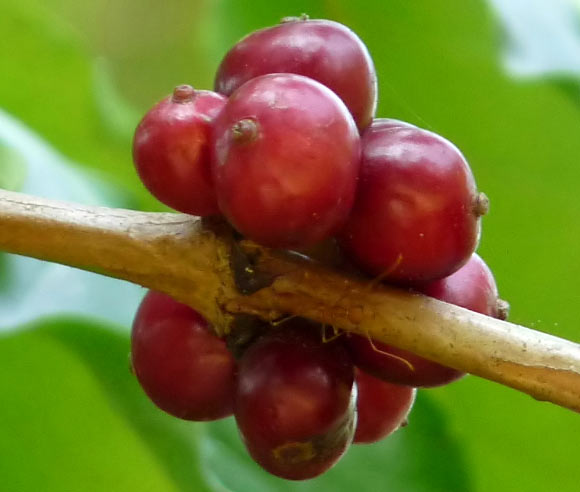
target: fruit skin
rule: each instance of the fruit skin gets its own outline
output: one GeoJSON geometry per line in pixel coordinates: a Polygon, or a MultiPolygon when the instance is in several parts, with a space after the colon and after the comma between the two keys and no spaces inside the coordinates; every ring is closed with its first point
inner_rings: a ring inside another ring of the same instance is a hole
{"type": "MultiPolygon", "coordinates": [[[[346,340],[352,357],[356,365],[373,376],[392,383],[417,387],[432,387],[450,383],[462,377],[464,373],[429,360],[407,351],[376,341],[370,342],[367,338],[351,334],[346,340]]],[[[491,270],[477,254],[473,254],[467,264],[450,276],[430,283],[419,289],[422,293],[440,300],[483,314],[494,317],[500,317],[497,287],[491,270]]]]}
{"type": "Polygon", "coordinates": [[[270,473],[286,479],[301,480],[312,478],[324,472],[339,460],[352,441],[355,423],[355,399],[353,393],[353,367],[347,352],[341,344],[334,342],[322,343],[317,327],[286,326],[270,332],[249,348],[239,362],[239,375],[235,403],[235,417],[244,442],[252,458],[270,473]]]}
{"type": "Polygon", "coordinates": [[[426,284],[417,290],[426,295],[479,313],[498,318],[498,289],[493,274],[488,266],[477,253],[473,253],[469,260],[460,270],[445,278],[426,284]]]}
{"type": "Polygon", "coordinates": [[[250,34],[235,44],[225,56],[218,69],[214,86],[216,91],[228,96],[247,81],[258,76],[273,73],[292,73],[306,76],[316,80],[334,91],[345,103],[361,131],[370,124],[376,110],[377,98],[377,85],[374,65],[366,47],[356,35],[344,25],[328,20],[310,20],[290,17],[290,21],[260,30],[250,34]]]}
{"type": "Polygon", "coordinates": [[[152,401],[160,408],[171,415],[186,420],[203,421],[214,420],[231,415],[235,382],[236,364],[232,356],[225,346],[225,342],[214,335],[204,318],[193,309],[174,300],[165,294],[153,291],[149,291],[144,298],[135,317],[131,338],[131,359],[134,372],[144,390],[152,401]]]}
{"type": "Polygon", "coordinates": [[[172,95],[162,100],[147,113],[137,127],[133,143],[133,158],[138,173],[143,183],[156,198],[173,209],[193,215],[206,216],[219,213],[211,176],[210,163],[210,146],[211,124],[226,102],[225,96],[209,91],[195,90],[189,86],[178,86],[172,95]]]}
{"type": "Polygon", "coordinates": [[[373,132],[387,130],[393,130],[401,128],[418,128],[417,126],[405,121],[391,118],[377,118],[372,121],[373,132]]]}
{"type": "Polygon", "coordinates": [[[362,161],[356,201],[348,221],[340,234],[340,243],[350,259],[368,273],[379,276],[388,282],[414,286],[449,275],[465,264],[477,246],[480,230],[479,212],[476,207],[478,197],[472,172],[463,156],[454,145],[442,137],[431,132],[410,126],[394,127],[377,120],[364,132],[362,139],[362,161]]]}
{"type": "Polygon", "coordinates": [[[271,74],[252,79],[233,93],[214,124],[214,157],[212,161],[213,176],[220,209],[229,222],[242,234],[265,246],[281,248],[295,248],[309,246],[334,234],[346,220],[354,200],[360,163],[360,140],[352,118],[339,98],[327,88],[312,79],[292,74],[271,74]]]}
{"type": "Polygon", "coordinates": [[[355,378],[357,386],[357,425],[354,439],[354,443],[373,443],[385,438],[407,423],[407,418],[415,401],[416,389],[408,386],[397,385],[383,381],[357,369],[355,373],[355,378]]]}

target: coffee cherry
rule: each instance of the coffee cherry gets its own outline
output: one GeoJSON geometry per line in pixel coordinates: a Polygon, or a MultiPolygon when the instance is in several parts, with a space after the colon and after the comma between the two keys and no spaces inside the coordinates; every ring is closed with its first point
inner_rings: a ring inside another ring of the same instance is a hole
{"type": "Polygon", "coordinates": [[[392,384],[376,378],[357,368],[355,379],[357,387],[357,425],[354,439],[354,443],[371,443],[376,442],[388,436],[401,427],[406,424],[408,415],[413,405],[416,394],[416,389],[411,387],[392,384]]]}
{"type": "Polygon", "coordinates": [[[219,212],[211,178],[210,163],[210,143],[211,123],[225,104],[226,97],[210,91],[194,90],[191,86],[183,85],[177,87],[172,95],[161,101],[148,112],[138,126],[134,137],[133,148],[133,156],[137,171],[144,184],[157,199],[178,211],[194,215],[205,216],[215,214],[219,212]]]}
{"type": "Polygon", "coordinates": [[[307,15],[299,18],[287,18],[279,25],[257,31],[247,36],[240,41],[226,54],[219,67],[215,83],[215,90],[228,96],[244,83],[255,77],[271,73],[292,73],[307,76],[320,82],[335,92],[344,102],[350,111],[358,127],[361,131],[369,125],[375,113],[377,98],[376,74],[372,60],[365,45],[354,33],[342,24],[326,20],[308,20],[307,15]]]}
{"type": "Polygon", "coordinates": [[[455,273],[442,279],[431,282],[419,288],[419,291],[426,295],[473,311],[493,317],[503,319],[507,318],[507,313],[500,310],[505,308],[505,301],[498,299],[498,289],[492,271],[478,254],[474,253],[466,264],[455,273]]]}
{"type": "Polygon", "coordinates": [[[479,217],[486,212],[487,200],[483,194],[477,194],[471,170],[459,150],[447,140],[431,132],[409,126],[396,127],[385,125],[379,120],[366,130],[362,139],[362,161],[356,201],[348,221],[340,235],[340,241],[348,256],[363,269],[390,282],[413,286],[450,275],[465,263],[474,251],[479,239],[480,223],[479,217]]]}
{"type": "MultiPolygon", "coordinates": [[[[366,337],[352,335],[347,338],[347,343],[354,361],[357,366],[376,377],[393,383],[418,387],[432,387],[450,383],[462,377],[464,373],[429,360],[407,351],[376,341],[370,342],[366,337]]],[[[499,300],[496,284],[492,273],[485,263],[477,254],[473,254],[467,264],[451,275],[423,286],[420,290],[425,294],[446,302],[487,315],[504,319],[507,315],[505,301],[499,300]]]]}
{"type": "Polygon", "coordinates": [[[271,74],[252,79],[233,93],[214,124],[215,145],[212,167],[219,206],[226,218],[242,234],[266,246],[282,248],[294,248],[308,246],[334,234],[347,218],[353,203],[360,161],[360,143],[355,125],[345,106],[333,92],[312,79],[292,74],[271,74]]]}
{"type": "Polygon", "coordinates": [[[142,301],[134,321],[131,339],[131,359],[134,372],[145,392],[156,405],[167,413],[186,420],[203,421],[219,419],[231,415],[235,381],[236,363],[226,347],[225,342],[214,335],[207,323],[196,311],[162,293],[150,291],[142,301]]]}
{"type": "Polygon", "coordinates": [[[235,403],[235,417],[246,447],[254,460],[270,473],[286,479],[301,480],[312,478],[324,472],[338,461],[352,441],[355,422],[355,400],[353,396],[353,367],[348,354],[340,344],[335,342],[321,343],[316,327],[303,327],[291,322],[292,326],[287,326],[268,333],[248,348],[239,363],[239,375],[235,403]]]}

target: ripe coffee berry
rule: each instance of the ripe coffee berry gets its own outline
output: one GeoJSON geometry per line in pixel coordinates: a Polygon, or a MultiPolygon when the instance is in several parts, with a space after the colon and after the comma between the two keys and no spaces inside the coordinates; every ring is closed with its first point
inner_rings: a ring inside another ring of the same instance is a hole
{"type": "Polygon", "coordinates": [[[408,386],[403,386],[385,382],[357,369],[355,379],[357,386],[357,425],[354,439],[354,443],[371,443],[376,442],[388,436],[405,424],[414,402],[416,394],[416,389],[408,386]]]}
{"type": "Polygon", "coordinates": [[[352,260],[370,274],[380,276],[390,282],[414,286],[449,275],[465,264],[475,249],[479,238],[480,216],[486,212],[487,202],[485,195],[477,193],[473,176],[467,163],[457,148],[447,140],[431,132],[410,126],[397,127],[377,120],[364,132],[362,140],[362,161],[356,201],[348,221],[340,235],[341,245],[352,260]]]}
{"type": "MultiPolygon", "coordinates": [[[[462,377],[464,373],[439,364],[404,350],[376,341],[371,343],[367,338],[355,335],[351,335],[346,339],[355,364],[362,369],[380,379],[398,384],[420,387],[432,387],[449,383],[462,377]]],[[[477,254],[473,254],[467,264],[448,277],[430,283],[419,289],[422,293],[446,302],[487,315],[503,319],[507,318],[507,302],[498,299],[497,287],[492,273],[486,264],[477,254]]]]}
{"type": "Polygon", "coordinates": [[[272,474],[288,479],[299,480],[312,478],[324,472],[338,461],[352,441],[354,430],[353,366],[347,353],[340,343],[322,343],[315,329],[298,326],[291,321],[292,326],[286,326],[265,335],[246,351],[239,363],[239,374],[235,402],[235,417],[247,449],[256,462],[272,474]]]}
{"type": "Polygon", "coordinates": [[[360,145],[358,133],[351,116],[341,100],[330,90],[312,79],[292,74],[271,74],[252,79],[233,93],[214,123],[215,146],[212,167],[219,206],[223,214],[239,232],[261,244],[272,247],[289,248],[309,246],[335,233],[346,220],[353,203],[360,162],[360,145]]]}
{"type": "Polygon", "coordinates": [[[131,339],[131,357],[133,369],[142,387],[152,401],[160,408],[170,414],[186,420],[203,421],[219,419],[231,415],[235,380],[236,363],[227,349],[224,341],[215,336],[205,320],[196,311],[164,294],[150,291],[142,301],[134,321],[131,339]]]}
{"type": "Polygon", "coordinates": [[[285,18],[281,24],[254,32],[241,40],[226,54],[218,70],[215,83],[215,90],[228,96],[244,83],[255,77],[271,73],[292,73],[306,76],[316,80],[334,91],[344,102],[350,111],[359,129],[362,130],[369,125],[375,113],[377,97],[376,75],[373,63],[367,49],[358,36],[342,24],[327,20],[308,20],[307,15],[299,18],[285,18]]]}
{"type": "Polygon", "coordinates": [[[133,156],[137,171],[143,183],[158,200],[178,211],[194,215],[205,216],[215,214],[219,212],[211,178],[210,161],[210,133],[212,121],[225,104],[226,98],[211,91],[195,90],[191,86],[183,85],[176,88],[172,95],[161,101],[148,112],[138,126],[134,137],[133,148],[133,156]]]}

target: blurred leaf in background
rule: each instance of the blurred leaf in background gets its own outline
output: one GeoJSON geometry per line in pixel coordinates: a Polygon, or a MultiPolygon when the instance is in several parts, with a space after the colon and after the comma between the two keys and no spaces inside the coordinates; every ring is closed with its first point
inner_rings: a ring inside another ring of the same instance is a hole
{"type": "Polygon", "coordinates": [[[580,25],[578,21],[578,8],[569,0],[553,0],[549,3],[544,0],[512,0],[508,2],[497,0],[490,1],[496,11],[502,26],[504,35],[503,61],[509,72],[519,77],[535,77],[558,76],[576,78],[580,78],[580,25]]]}
{"type": "MultiPolygon", "coordinates": [[[[164,2],[142,1],[4,0],[0,8],[0,186],[83,203],[162,209],[140,184],[131,165],[131,134],[142,113],[181,82],[209,89],[221,57],[237,39],[282,17],[304,12],[344,23],[360,35],[373,55],[379,78],[379,116],[402,118],[446,136],[460,147],[472,165],[479,187],[491,197],[492,209],[485,221],[480,252],[495,272],[502,296],[511,301],[514,321],[578,341],[580,206],[576,184],[580,178],[580,4],[574,0],[431,0],[299,1],[168,0],[164,2]]],[[[580,432],[578,415],[472,376],[449,386],[421,393],[409,426],[383,443],[355,449],[327,475],[306,483],[282,482],[261,472],[244,454],[232,421],[195,425],[177,421],[156,411],[146,400],[127,369],[128,331],[142,288],[33,260],[0,255],[0,390],[0,473],[3,491],[152,490],[206,490],[248,492],[268,490],[375,491],[577,491],[579,449],[574,436],[580,432]]]]}
{"type": "Polygon", "coordinates": [[[7,370],[0,371],[0,387],[3,393],[3,403],[0,407],[0,471],[3,491],[133,491],[176,491],[185,490],[208,491],[202,475],[196,441],[199,428],[163,414],[144,398],[134,378],[129,377],[128,341],[111,326],[80,319],[67,317],[34,323],[20,332],[5,336],[0,342],[0,357],[7,370]]]}
{"type": "MultiPolygon", "coordinates": [[[[129,326],[143,290],[135,285],[84,271],[69,268],[61,265],[0,253],[0,332],[51,314],[78,313],[129,326]]],[[[99,205],[124,206],[128,203],[122,192],[80,170],[17,121],[0,110],[0,169],[7,188],[35,195],[85,204],[99,205]]]]}

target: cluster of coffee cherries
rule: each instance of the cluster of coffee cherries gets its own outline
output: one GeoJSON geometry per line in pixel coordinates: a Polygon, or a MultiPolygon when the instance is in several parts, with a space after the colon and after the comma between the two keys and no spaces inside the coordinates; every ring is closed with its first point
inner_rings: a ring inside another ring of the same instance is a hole
{"type": "MultiPolygon", "coordinates": [[[[201,216],[222,215],[239,234],[264,246],[299,251],[320,261],[365,273],[371,278],[400,286],[489,316],[506,317],[507,306],[500,300],[492,273],[475,251],[480,235],[480,218],[488,209],[487,197],[477,191],[472,172],[460,151],[443,137],[405,122],[375,117],[377,90],[375,68],[366,47],[352,31],[337,22],[310,19],[303,15],[247,35],[226,54],[216,74],[215,93],[182,85],[147,113],[135,131],[134,162],[144,184],[158,200],[181,212],[201,216]]],[[[418,387],[438,386],[459,379],[463,373],[367,337],[346,334],[326,338],[325,327],[294,317],[262,331],[236,351],[194,310],[158,292],[148,292],[138,310],[132,333],[132,366],[141,386],[156,405],[176,417],[197,421],[215,420],[233,414],[249,454],[266,470],[283,478],[297,480],[315,477],[335,464],[351,444],[377,442],[405,424],[418,387]]]]}

